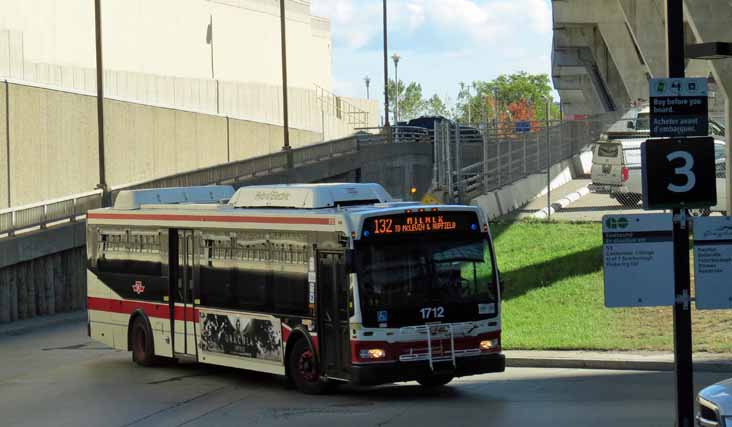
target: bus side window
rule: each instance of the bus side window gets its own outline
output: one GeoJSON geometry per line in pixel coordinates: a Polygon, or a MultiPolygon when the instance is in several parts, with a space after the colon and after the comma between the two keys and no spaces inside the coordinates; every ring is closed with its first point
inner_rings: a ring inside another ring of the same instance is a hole
{"type": "Polygon", "coordinates": [[[97,266],[98,270],[103,273],[126,273],[128,265],[127,233],[121,230],[100,230],[98,235],[97,266]]]}
{"type": "Polygon", "coordinates": [[[232,289],[234,274],[232,266],[231,246],[231,238],[226,234],[205,235],[201,240],[202,250],[200,260],[200,297],[202,305],[217,308],[235,308],[232,289]]]}
{"type": "Polygon", "coordinates": [[[309,314],[308,296],[309,288],[307,259],[309,259],[309,250],[307,245],[288,242],[273,245],[272,251],[274,258],[278,260],[275,264],[278,266],[273,271],[272,283],[274,302],[274,311],[278,313],[306,316],[309,314]]]}
{"type": "Polygon", "coordinates": [[[147,231],[143,232],[130,231],[129,235],[128,252],[128,260],[129,265],[126,274],[132,274],[144,276],[162,276],[161,241],[160,231],[151,232],[147,231]]]}

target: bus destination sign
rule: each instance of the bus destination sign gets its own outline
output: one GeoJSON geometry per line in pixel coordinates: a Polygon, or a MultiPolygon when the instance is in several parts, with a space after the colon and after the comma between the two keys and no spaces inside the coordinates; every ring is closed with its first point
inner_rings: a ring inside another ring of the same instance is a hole
{"type": "Polygon", "coordinates": [[[478,232],[481,227],[474,212],[447,212],[414,212],[394,215],[374,217],[365,220],[363,230],[363,237],[404,235],[413,234],[450,233],[461,232],[478,232]]]}

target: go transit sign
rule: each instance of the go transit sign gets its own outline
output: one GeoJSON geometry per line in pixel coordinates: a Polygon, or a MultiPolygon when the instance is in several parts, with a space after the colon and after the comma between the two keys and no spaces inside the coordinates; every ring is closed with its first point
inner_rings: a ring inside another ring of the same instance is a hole
{"type": "Polygon", "coordinates": [[[672,216],[667,214],[642,214],[640,215],[607,215],[603,217],[603,249],[605,306],[610,308],[621,307],[637,307],[668,306],[674,304],[674,270],[668,266],[673,265],[672,216]]]}

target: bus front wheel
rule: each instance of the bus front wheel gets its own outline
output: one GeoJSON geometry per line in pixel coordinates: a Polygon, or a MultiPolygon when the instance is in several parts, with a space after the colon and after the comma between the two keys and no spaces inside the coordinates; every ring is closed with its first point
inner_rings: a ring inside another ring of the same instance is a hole
{"type": "Polygon", "coordinates": [[[142,317],[137,317],[133,322],[130,336],[132,341],[132,357],[134,362],[142,366],[151,366],[156,362],[156,358],[154,354],[152,333],[142,317]]]}
{"type": "Polygon", "coordinates": [[[295,342],[289,356],[288,363],[288,369],[291,380],[299,390],[307,394],[320,394],[326,392],[326,384],[321,380],[316,355],[310,347],[305,339],[300,338],[295,342]]]}
{"type": "Polygon", "coordinates": [[[449,383],[454,377],[450,375],[431,375],[416,380],[421,385],[425,387],[440,387],[445,385],[449,383]]]}

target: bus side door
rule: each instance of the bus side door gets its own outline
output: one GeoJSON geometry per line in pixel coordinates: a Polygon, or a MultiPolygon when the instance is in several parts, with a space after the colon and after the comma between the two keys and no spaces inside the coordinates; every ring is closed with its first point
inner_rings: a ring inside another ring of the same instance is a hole
{"type": "Polygon", "coordinates": [[[350,379],[350,369],[351,363],[349,325],[348,294],[348,287],[346,272],[345,256],[343,252],[337,252],[319,251],[317,276],[318,292],[319,345],[322,371],[329,377],[346,380],[350,379]]]}
{"type": "Polygon", "coordinates": [[[195,322],[193,305],[194,289],[195,257],[195,246],[194,232],[190,230],[171,230],[170,240],[171,244],[170,260],[171,276],[170,288],[171,313],[173,336],[174,351],[176,355],[190,355],[194,356],[197,354],[195,342],[195,322]]]}

